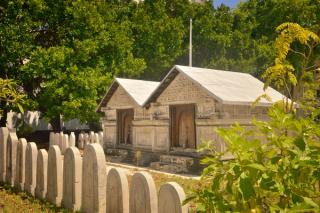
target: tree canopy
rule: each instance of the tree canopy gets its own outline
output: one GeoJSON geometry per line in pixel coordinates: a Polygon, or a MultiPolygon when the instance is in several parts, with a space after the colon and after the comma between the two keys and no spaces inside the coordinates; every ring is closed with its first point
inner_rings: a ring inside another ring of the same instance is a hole
{"type": "MultiPolygon", "coordinates": [[[[83,123],[98,119],[94,109],[115,76],[141,78],[149,80],[160,80],[174,64],[188,65],[189,19],[193,18],[193,66],[247,72],[259,77],[273,62],[276,52],[273,44],[277,35],[276,27],[285,22],[294,22],[319,33],[320,0],[283,0],[279,1],[269,0],[249,0],[241,3],[235,8],[230,8],[224,5],[215,8],[210,1],[200,4],[187,0],[146,0],[138,3],[132,0],[80,1],[25,0],[13,1],[0,1],[0,77],[4,79],[13,79],[26,95],[25,105],[28,110],[39,110],[48,121],[53,121],[62,114],[64,120],[79,118],[83,123]]],[[[318,49],[313,54],[318,55],[318,49]]]]}

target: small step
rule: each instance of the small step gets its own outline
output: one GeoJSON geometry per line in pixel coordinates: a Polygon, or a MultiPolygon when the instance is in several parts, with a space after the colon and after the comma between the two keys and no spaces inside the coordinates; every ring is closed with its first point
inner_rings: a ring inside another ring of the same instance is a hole
{"type": "Polygon", "coordinates": [[[193,166],[194,164],[194,159],[190,157],[179,156],[169,155],[161,155],[160,158],[160,162],[162,163],[171,164],[175,164],[180,165],[184,167],[189,168],[193,166]]]}
{"type": "Polygon", "coordinates": [[[160,171],[172,173],[177,173],[175,174],[182,173],[188,173],[188,169],[185,167],[181,165],[175,164],[168,164],[160,162],[152,162],[151,164],[150,162],[150,167],[153,169],[160,171]]]}

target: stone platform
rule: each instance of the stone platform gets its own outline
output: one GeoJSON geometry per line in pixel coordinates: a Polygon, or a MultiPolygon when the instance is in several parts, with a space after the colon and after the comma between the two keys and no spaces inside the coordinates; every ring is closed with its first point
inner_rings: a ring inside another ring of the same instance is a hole
{"type": "Polygon", "coordinates": [[[153,169],[155,169],[161,171],[173,173],[190,173],[190,171],[192,171],[196,163],[194,158],[190,157],[179,156],[169,155],[161,155],[160,157],[160,161],[150,163],[150,167],[153,169]]]}

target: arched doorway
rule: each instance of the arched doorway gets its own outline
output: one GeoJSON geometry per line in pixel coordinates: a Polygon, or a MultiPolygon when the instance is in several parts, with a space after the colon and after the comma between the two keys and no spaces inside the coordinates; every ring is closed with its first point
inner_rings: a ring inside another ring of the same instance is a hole
{"type": "Polygon", "coordinates": [[[195,107],[192,103],[187,105],[182,105],[170,106],[171,128],[171,146],[173,147],[192,148],[196,148],[195,126],[195,107]]]}
{"type": "Polygon", "coordinates": [[[117,110],[117,121],[118,143],[121,144],[132,144],[132,122],[134,118],[134,114],[133,109],[120,109],[122,110],[117,110]]]}

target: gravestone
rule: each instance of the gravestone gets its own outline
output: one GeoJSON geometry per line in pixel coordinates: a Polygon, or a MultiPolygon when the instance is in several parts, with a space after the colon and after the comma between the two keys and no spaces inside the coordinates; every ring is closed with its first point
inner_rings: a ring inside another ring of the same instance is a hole
{"type": "Polygon", "coordinates": [[[55,145],[55,141],[54,136],[55,138],[55,133],[54,132],[50,132],[49,137],[49,146],[55,145]]]}
{"type": "Polygon", "coordinates": [[[104,152],[102,148],[99,144],[88,144],[85,148],[83,157],[82,178],[82,211],[87,212],[106,212],[106,172],[105,157],[104,152]]]}
{"type": "Polygon", "coordinates": [[[10,132],[8,137],[7,146],[7,157],[6,161],[7,165],[6,172],[6,181],[12,186],[14,186],[16,174],[16,160],[17,150],[18,138],[15,132],[10,132]]]}
{"type": "Polygon", "coordinates": [[[54,136],[54,145],[61,146],[59,145],[60,141],[60,134],[59,133],[55,133],[54,136]]]}
{"type": "Polygon", "coordinates": [[[61,204],[62,197],[63,183],[63,162],[61,152],[58,146],[54,145],[49,148],[48,156],[48,160],[47,181],[47,196],[48,201],[56,205],[56,206],[60,206],[61,204]]]}
{"type": "Polygon", "coordinates": [[[86,145],[90,144],[90,139],[88,134],[86,132],[84,135],[84,147],[85,149],[86,145]]]}
{"type": "Polygon", "coordinates": [[[48,161],[48,154],[46,150],[44,149],[40,149],[38,152],[37,161],[37,165],[36,184],[35,193],[36,197],[40,199],[44,199],[46,198],[47,188],[47,179],[48,161]]]}
{"type": "Polygon", "coordinates": [[[107,179],[107,188],[106,199],[106,212],[109,213],[120,212],[125,213],[129,213],[129,190],[127,178],[123,171],[119,169],[113,168],[108,172],[107,179]]]}
{"type": "Polygon", "coordinates": [[[5,182],[6,180],[6,172],[7,162],[6,164],[7,156],[7,144],[9,133],[8,128],[6,127],[1,127],[0,130],[0,182],[5,182]]]}
{"type": "Polygon", "coordinates": [[[64,135],[62,131],[59,133],[59,147],[62,154],[63,154],[63,147],[64,135]]]}
{"type": "Polygon", "coordinates": [[[134,174],[131,180],[130,190],[129,195],[130,193],[130,198],[129,203],[130,213],[158,213],[158,203],[156,187],[154,182],[150,174],[146,172],[139,172],[134,174]]]}
{"type": "Polygon", "coordinates": [[[63,195],[62,204],[65,208],[74,210],[75,211],[80,210],[81,204],[81,196],[82,190],[81,192],[82,182],[81,184],[82,176],[82,158],[79,151],[76,147],[69,147],[66,151],[64,155],[64,164],[63,169],[64,167],[63,176],[63,181],[64,185],[63,190],[63,195]]]}
{"type": "Polygon", "coordinates": [[[99,141],[101,146],[104,147],[104,140],[103,136],[104,138],[103,131],[101,131],[97,134],[99,134],[99,141]]]}
{"type": "Polygon", "coordinates": [[[36,180],[37,160],[37,156],[38,152],[36,144],[34,142],[30,142],[28,143],[27,144],[26,150],[25,167],[25,179],[24,190],[30,194],[34,196],[35,194],[36,180]]]}
{"type": "Polygon", "coordinates": [[[66,149],[69,147],[69,137],[66,133],[63,137],[62,143],[61,146],[61,153],[64,154],[66,149]]]}
{"type": "Polygon", "coordinates": [[[17,146],[17,150],[16,167],[16,171],[15,186],[18,190],[22,191],[24,190],[25,176],[25,165],[26,151],[27,143],[26,139],[22,138],[20,138],[17,146]]]}
{"type": "Polygon", "coordinates": [[[78,143],[78,147],[79,149],[83,149],[84,147],[84,137],[83,133],[80,133],[79,136],[78,143]]]}
{"type": "Polygon", "coordinates": [[[186,197],[184,191],[180,185],[174,182],[164,183],[160,188],[159,193],[159,204],[158,209],[159,207],[159,213],[188,213],[188,205],[186,205],[182,206],[182,202],[184,201],[186,197]]]}
{"type": "Polygon", "coordinates": [[[69,147],[75,147],[76,143],[74,142],[76,142],[76,138],[74,132],[71,132],[70,136],[69,137],[69,147]]]}
{"type": "Polygon", "coordinates": [[[97,143],[100,144],[99,137],[98,133],[95,133],[94,136],[93,143],[97,143]]]}
{"type": "Polygon", "coordinates": [[[89,136],[89,143],[94,143],[95,134],[94,131],[90,131],[89,136]]]}

